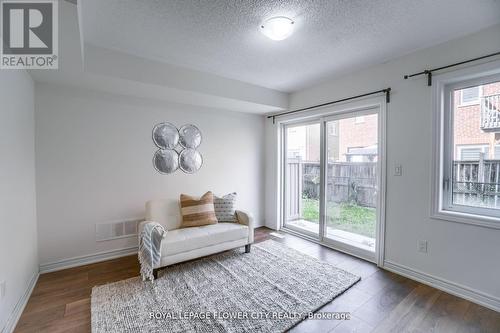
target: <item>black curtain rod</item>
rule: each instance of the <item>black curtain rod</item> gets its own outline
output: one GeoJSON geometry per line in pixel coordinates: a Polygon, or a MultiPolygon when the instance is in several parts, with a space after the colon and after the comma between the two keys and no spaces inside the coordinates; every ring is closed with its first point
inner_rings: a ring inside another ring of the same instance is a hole
{"type": "Polygon", "coordinates": [[[497,56],[500,55],[500,52],[495,52],[497,53],[494,53],[475,58],[463,61],[449,65],[436,68],[422,71],[423,72],[413,73],[415,74],[404,75],[404,79],[406,79],[417,76],[423,75],[427,75],[427,82],[428,86],[432,86],[432,72],[433,72],[449,68],[476,61],[491,57],[497,56]]]}
{"type": "Polygon", "coordinates": [[[290,114],[294,113],[301,112],[315,108],[317,108],[334,104],[350,100],[368,96],[376,94],[385,93],[386,97],[386,102],[390,104],[390,97],[391,87],[384,89],[372,92],[359,95],[341,99],[321,104],[303,108],[295,110],[289,111],[267,116],[268,119],[271,118],[273,119],[273,124],[275,123],[275,119],[276,117],[290,114]]]}

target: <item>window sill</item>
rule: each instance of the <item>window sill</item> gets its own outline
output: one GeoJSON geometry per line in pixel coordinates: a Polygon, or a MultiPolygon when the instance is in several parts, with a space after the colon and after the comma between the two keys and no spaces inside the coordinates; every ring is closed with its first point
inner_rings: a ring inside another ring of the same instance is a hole
{"type": "Polygon", "coordinates": [[[464,102],[457,105],[459,107],[467,107],[471,106],[480,105],[480,101],[478,99],[477,101],[469,102],[464,102]]]}
{"type": "Polygon", "coordinates": [[[455,212],[451,211],[443,210],[431,214],[431,218],[436,219],[459,223],[472,225],[489,228],[496,229],[500,229],[500,219],[498,218],[478,215],[472,214],[455,212]]]}

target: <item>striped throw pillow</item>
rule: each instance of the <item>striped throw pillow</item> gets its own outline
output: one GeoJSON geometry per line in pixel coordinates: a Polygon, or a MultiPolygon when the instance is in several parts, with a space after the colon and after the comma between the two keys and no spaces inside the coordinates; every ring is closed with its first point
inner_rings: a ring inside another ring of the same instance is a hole
{"type": "Polygon", "coordinates": [[[231,193],[221,197],[215,197],[214,202],[215,213],[218,221],[221,222],[237,222],[235,214],[236,193],[231,193]]]}
{"type": "Polygon", "coordinates": [[[191,196],[183,194],[180,195],[180,202],[181,208],[182,222],[180,226],[182,228],[187,227],[191,227],[214,224],[218,222],[215,214],[214,207],[214,198],[213,193],[209,191],[210,192],[205,193],[201,198],[197,199],[191,196]]]}

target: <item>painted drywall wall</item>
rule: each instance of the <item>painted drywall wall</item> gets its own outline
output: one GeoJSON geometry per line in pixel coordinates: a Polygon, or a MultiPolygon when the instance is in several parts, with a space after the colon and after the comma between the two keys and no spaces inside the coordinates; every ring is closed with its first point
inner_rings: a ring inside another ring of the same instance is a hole
{"type": "Polygon", "coordinates": [[[0,221],[2,228],[0,235],[0,282],[5,281],[5,296],[0,301],[0,330],[10,330],[16,319],[17,311],[23,304],[23,297],[38,274],[38,268],[36,218],[34,130],[34,84],[31,78],[26,72],[19,70],[1,70],[0,75],[0,152],[1,159],[0,168],[0,221]]]}
{"type": "MultiPolygon", "coordinates": [[[[430,219],[432,132],[431,88],[427,87],[425,77],[404,80],[403,75],[495,52],[500,49],[500,24],[472,35],[412,54],[391,62],[291,94],[291,109],[318,104],[345,97],[389,87],[393,90],[387,114],[387,174],[385,258],[389,261],[468,288],[492,298],[492,303],[500,304],[500,267],[498,258],[500,253],[500,230],[430,219]],[[428,240],[428,253],[424,254],[417,251],[417,240],[428,240]],[[403,165],[403,177],[393,176],[396,163],[403,165]]],[[[266,140],[268,148],[266,152],[266,222],[269,227],[277,228],[277,203],[277,127],[269,120],[266,125],[266,140]]]]}
{"type": "Polygon", "coordinates": [[[37,82],[35,91],[36,119],[36,145],[39,249],[41,265],[71,258],[124,248],[136,245],[136,237],[100,242],[95,241],[95,224],[125,220],[144,216],[144,204],[148,199],[165,198],[172,200],[172,218],[179,218],[178,199],[181,193],[201,195],[210,190],[220,195],[235,191],[238,195],[237,207],[252,212],[258,224],[263,224],[264,120],[262,116],[183,105],[116,95],[37,82]],[[153,168],[152,159],[156,149],[151,138],[151,131],[154,125],[166,121],[180,126],[189,122],[198,126],[203,135],[203,141],[199,148],[205,161],[198,173],[188,175],[179,170],[172,175],[161,175],[153,168]]]}

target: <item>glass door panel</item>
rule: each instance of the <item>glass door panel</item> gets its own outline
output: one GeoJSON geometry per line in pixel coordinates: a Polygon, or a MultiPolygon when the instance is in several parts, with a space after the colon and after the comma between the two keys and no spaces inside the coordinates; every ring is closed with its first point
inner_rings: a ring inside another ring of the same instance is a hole
{"type": "Polygon", "coordinates": [[[321,136],[320,123],[292,125],[287,125],[284,129],[285,141],[284,168],[284,226],[312,237],[319,238],[320,210],[320,186],[321,188],[320,168],[321,136]]]}
{"type": "Polygon", "coordinates": [[[378,172],[378,114],[352,114],[347,117],[326,122],[326,146],[325,219],[324,242],[332,241],[341,244],[343,248],[354,248],[363,252],[375,252],[375,247],[377,218],[378,172]]]}

